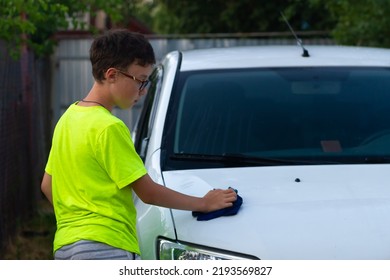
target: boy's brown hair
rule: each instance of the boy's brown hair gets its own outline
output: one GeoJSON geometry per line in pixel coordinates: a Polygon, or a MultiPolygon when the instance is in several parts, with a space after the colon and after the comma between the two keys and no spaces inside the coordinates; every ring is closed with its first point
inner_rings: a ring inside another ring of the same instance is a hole
{"type": "Polygon", "coordinates": [[[128,29],[115,29],[114,30],[110,30],[104,34],[96,38],[93,42],[90,49],[90,59],[92,66],[92,72],[93,76],[97,82],[102,82],[104,79],[104,72],[111,67],[121,70],[126,70],[128,66],[134,63],[143,66],[156,64],[154,52],[152,46],[142,34],[130,32],[128,29]]]}

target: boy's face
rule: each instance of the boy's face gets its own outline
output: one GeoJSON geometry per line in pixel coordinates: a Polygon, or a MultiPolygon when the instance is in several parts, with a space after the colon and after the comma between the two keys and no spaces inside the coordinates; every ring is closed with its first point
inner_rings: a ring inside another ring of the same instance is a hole
{"type": "Polygon", "coordinates": [[[116,76],[115,83],[112,84],[111,97],[117,107],[124,109],[131,108],[134,104],[138,102],[141,97],[147,93],[148,87],[148,79],[153,69],[153,65],[142,66],[135,64],[131,64],[126,70],[114,69],[116,76]]]}

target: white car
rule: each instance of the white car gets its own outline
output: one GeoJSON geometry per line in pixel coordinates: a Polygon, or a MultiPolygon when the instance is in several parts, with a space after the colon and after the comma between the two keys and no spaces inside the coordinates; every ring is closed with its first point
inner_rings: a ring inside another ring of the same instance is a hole
{"type": "Polygon", "coordinates": [[[233,187],[244,200],[236,215],[220,217],[206,221],[198,221],[190,211],[181,211],[147,205],[135,197],[138,214],[138,234],[143,259],[248,259],[291,260],[390,259],[390,49],[385,49],[331,46],[307,46],[308,56],[304,56],[299,46],[257,46],[170,52],[155,70],[151,78],[152,84],[133,135],[135,146],[143,159],[151,177],[157,182],[189,195],[202,196],[211,189],[233,187]]]}

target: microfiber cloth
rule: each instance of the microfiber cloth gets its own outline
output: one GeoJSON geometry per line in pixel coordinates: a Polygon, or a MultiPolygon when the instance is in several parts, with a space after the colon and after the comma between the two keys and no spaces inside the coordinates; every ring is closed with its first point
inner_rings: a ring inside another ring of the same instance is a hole
{"type": "MultiPolygon", "coordinates": [[[[231,216],[237,214],[237,213],[243,202],[243,201],[242,197],[237,194],[237,197],[236,201],[234,201],[232,206],[230,207],[225,208],[206,213],[195,211],[192,212],[192,215],[197,218],[198,221],[205,221],[209,220],[223,216],[231,216]]],[[[236,192],[237,193],[237,190],[235,190],[236,192]]]]}

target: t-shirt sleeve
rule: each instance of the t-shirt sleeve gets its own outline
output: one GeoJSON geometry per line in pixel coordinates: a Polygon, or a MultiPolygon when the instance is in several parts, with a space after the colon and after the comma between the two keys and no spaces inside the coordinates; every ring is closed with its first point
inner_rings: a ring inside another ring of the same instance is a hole
{"type": "Polygon", "coordinates": [[[142,177],[147,173],[146,169],[141,159],[136,151],[128,129],[123,123],[116,123],[109,126],[101,133],[97,139],[96,148],[96,157],[99,163],[107,173],[110,178],[114,181],[119,188],[122,188],[142,177]]]}

